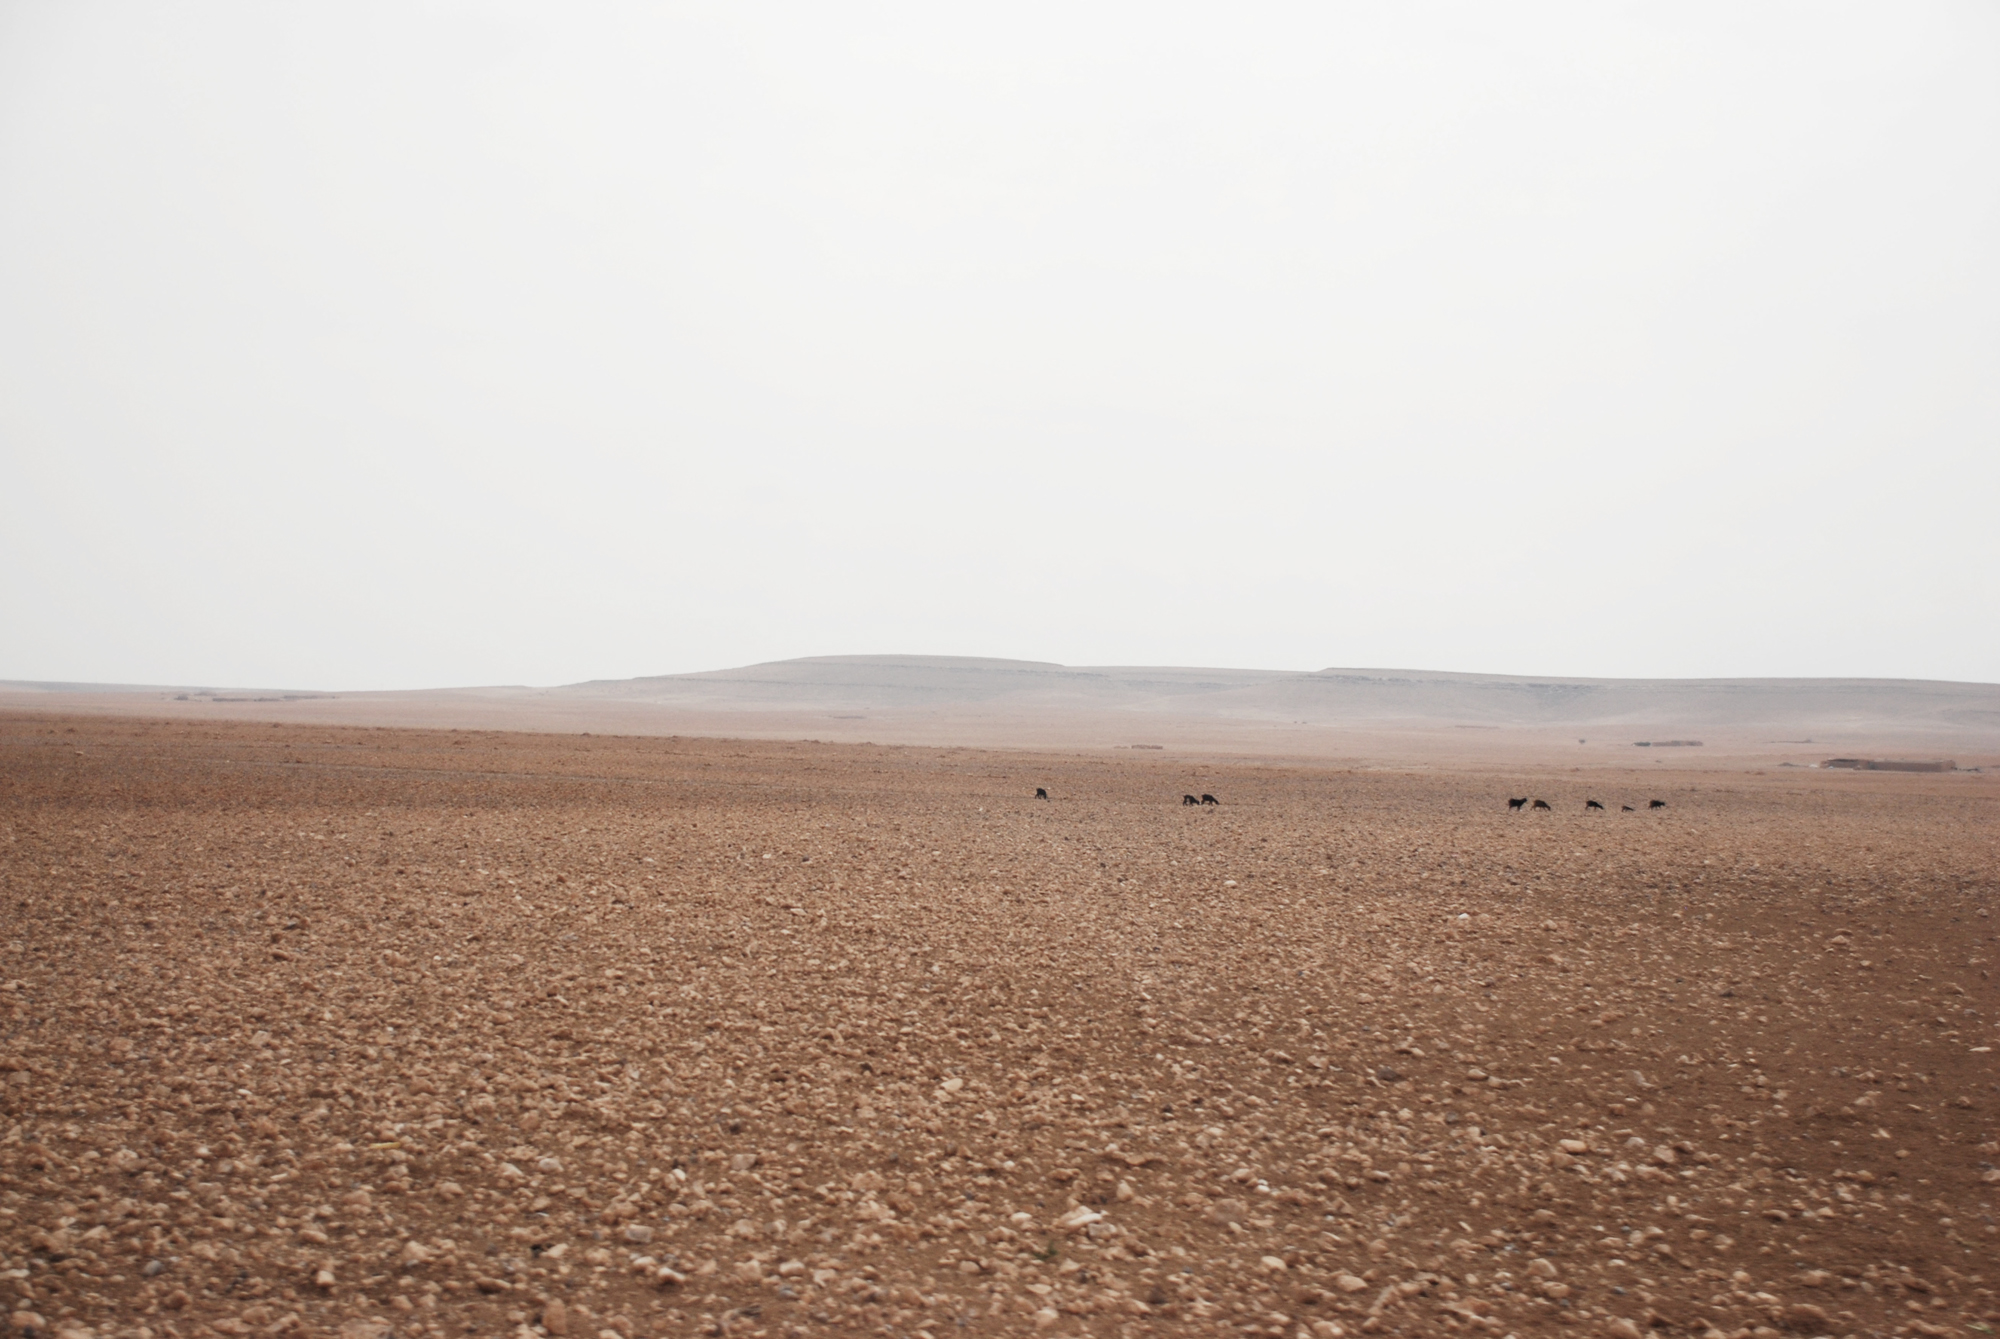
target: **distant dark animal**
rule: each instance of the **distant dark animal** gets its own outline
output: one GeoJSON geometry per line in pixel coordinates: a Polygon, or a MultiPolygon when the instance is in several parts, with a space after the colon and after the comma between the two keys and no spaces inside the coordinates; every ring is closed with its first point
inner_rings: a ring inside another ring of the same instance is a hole
{"type": "Polygon", "coordinates": [[[1200,803],[1194,795],[1188,794],[1184,794],[1182,803],[1184,805],[1197,805],[1200,803]]]}
{"type": "Polygon", "coordinates": [[[1532,810],[1546,811],[1551,809],[1551,806],[1545,801],[1537,799],[1532,802],[1532,810]]]}
{"type": "Polygon", "coordinates": [[[1507,802],[1510,811],[1518,811],[1524,808],[1528,803],[1528,799],[1525,797],[1521,798],[1509,798],[1507,802]]]}
{"type": "Polygon", "coordinates": [[[1661,809],[1667,807],[1666,802],[1655,799],[1649,801],[1648,810],[1661,809]]]}
{"type": "Polygon", "coordinates": [[[1604,810],[1605,806],[1594,799],[1586,800],[1586,810],[1604,810]]]}
{"type": "Polygon", "coordinates": [[[1048,800],[1049,796],[1046,788],[1038,787],[1035,792],[1035,798],[1042,800],[1048,800]]]}
{"type": "Polygon", "coordinates": [[[1626,812],[1634,812],[1633,806],[1628,804],[1626,805],[1621,805],[1621,811],[1626,812]]]}
{"type": "Polygon", "coordinates": [[[1205,793],[1200,796],[1199,803],[1205,805],[1219,805],[1219,800],[1211,794],[1205,793]]]}

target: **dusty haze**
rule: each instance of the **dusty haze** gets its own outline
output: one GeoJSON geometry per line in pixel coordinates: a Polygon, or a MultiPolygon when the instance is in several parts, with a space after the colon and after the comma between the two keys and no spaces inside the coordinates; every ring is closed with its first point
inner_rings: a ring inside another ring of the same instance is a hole
{"type": "Polygon", "coordinates": [[[323,684],[353,688],[564,682],[889,648],[1111,664],[1414,665],[1523,674],[1702,677],[1830,675],[2000,681],[2000,585],[1990,501],[2000,494],[2000,346],[2000,11],[1989,5],[1267,5],[1249,11],[1112,4],[771,6],[134,3],[0,5],[0,182],[0,678],[141,683],[323,684]]]}
{"type": "Polygon", "coordinates": [[[1107,749],[1154,746],[1212,754],[1385,761],[1505,760],[1511,757],[1598,767],[1707,766],[1721,757],[1802,765],[1851,754],[1955,762],[1967,768],[2000,758],[2000,685],[1867,679],[1638,680],[1503,676],[1372,669],[1329,669],[1313,672],[1167,667],[1082,667],[1032,661],[924,656],[812,657],[694,674],[593,681],[551,688],[495,687],[403,692],[325,693],[312,690],[0,684],[0,707],[138,714],[181,720],[245,720],[974,746],[1107,749]]]}

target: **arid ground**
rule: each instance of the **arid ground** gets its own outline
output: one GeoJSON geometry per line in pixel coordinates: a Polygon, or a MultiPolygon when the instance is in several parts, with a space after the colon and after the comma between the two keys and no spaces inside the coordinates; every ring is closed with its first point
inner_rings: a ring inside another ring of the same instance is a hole
{"type": "Polygon", "coordinates": [[[12,715],[0,724],[0,1310],[18,1334],[419,1336],[946,1335],[1972,1335],[2000,1329],[2000,1082],[1995,907],[2000,777],[1781,770],[1373,768],[1191,760],[1166,751],[1077,754],[12,715]]]}

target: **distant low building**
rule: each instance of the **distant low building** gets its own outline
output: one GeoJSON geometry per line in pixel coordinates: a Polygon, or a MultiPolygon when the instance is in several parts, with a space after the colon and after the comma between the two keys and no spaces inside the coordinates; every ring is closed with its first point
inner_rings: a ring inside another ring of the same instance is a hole
{"type": "Polygon", "coordinates": [[[1872,760],[1848,758],[1834,758],[1821,764],[1822,768],[1835,769],[1927,773],[1944,773],[1958,770],[1955,761],[1947,760],[1937,761],[1872,760]]]}
{"type": "Polygon", "coordinates": [[[1635,747],[1703,747],[1703,741],[1695,740],[1666,740],[1664,741],[1635,741],[1635,747]]]}

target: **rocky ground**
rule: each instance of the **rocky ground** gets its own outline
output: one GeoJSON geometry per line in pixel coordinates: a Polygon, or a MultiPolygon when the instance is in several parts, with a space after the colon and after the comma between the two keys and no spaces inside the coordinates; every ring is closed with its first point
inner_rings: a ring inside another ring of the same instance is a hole
{"type": "Polygon", "coordinates": [[[136,722],[14,715],[0,718],[0,1308],[19,1335],[762,1335],[1544,1335],[1991,1334],[2000,1321],[1994,782],[1977,776],[1679,775],[1663,795],[1636,774],[1550,772],[1538,777],[1220,766],[1153,752],[1071,757],[823,745],[136,722]],[[1504,799],[1525,794],[1554,807],[1510,815],[1504,799]]]}

